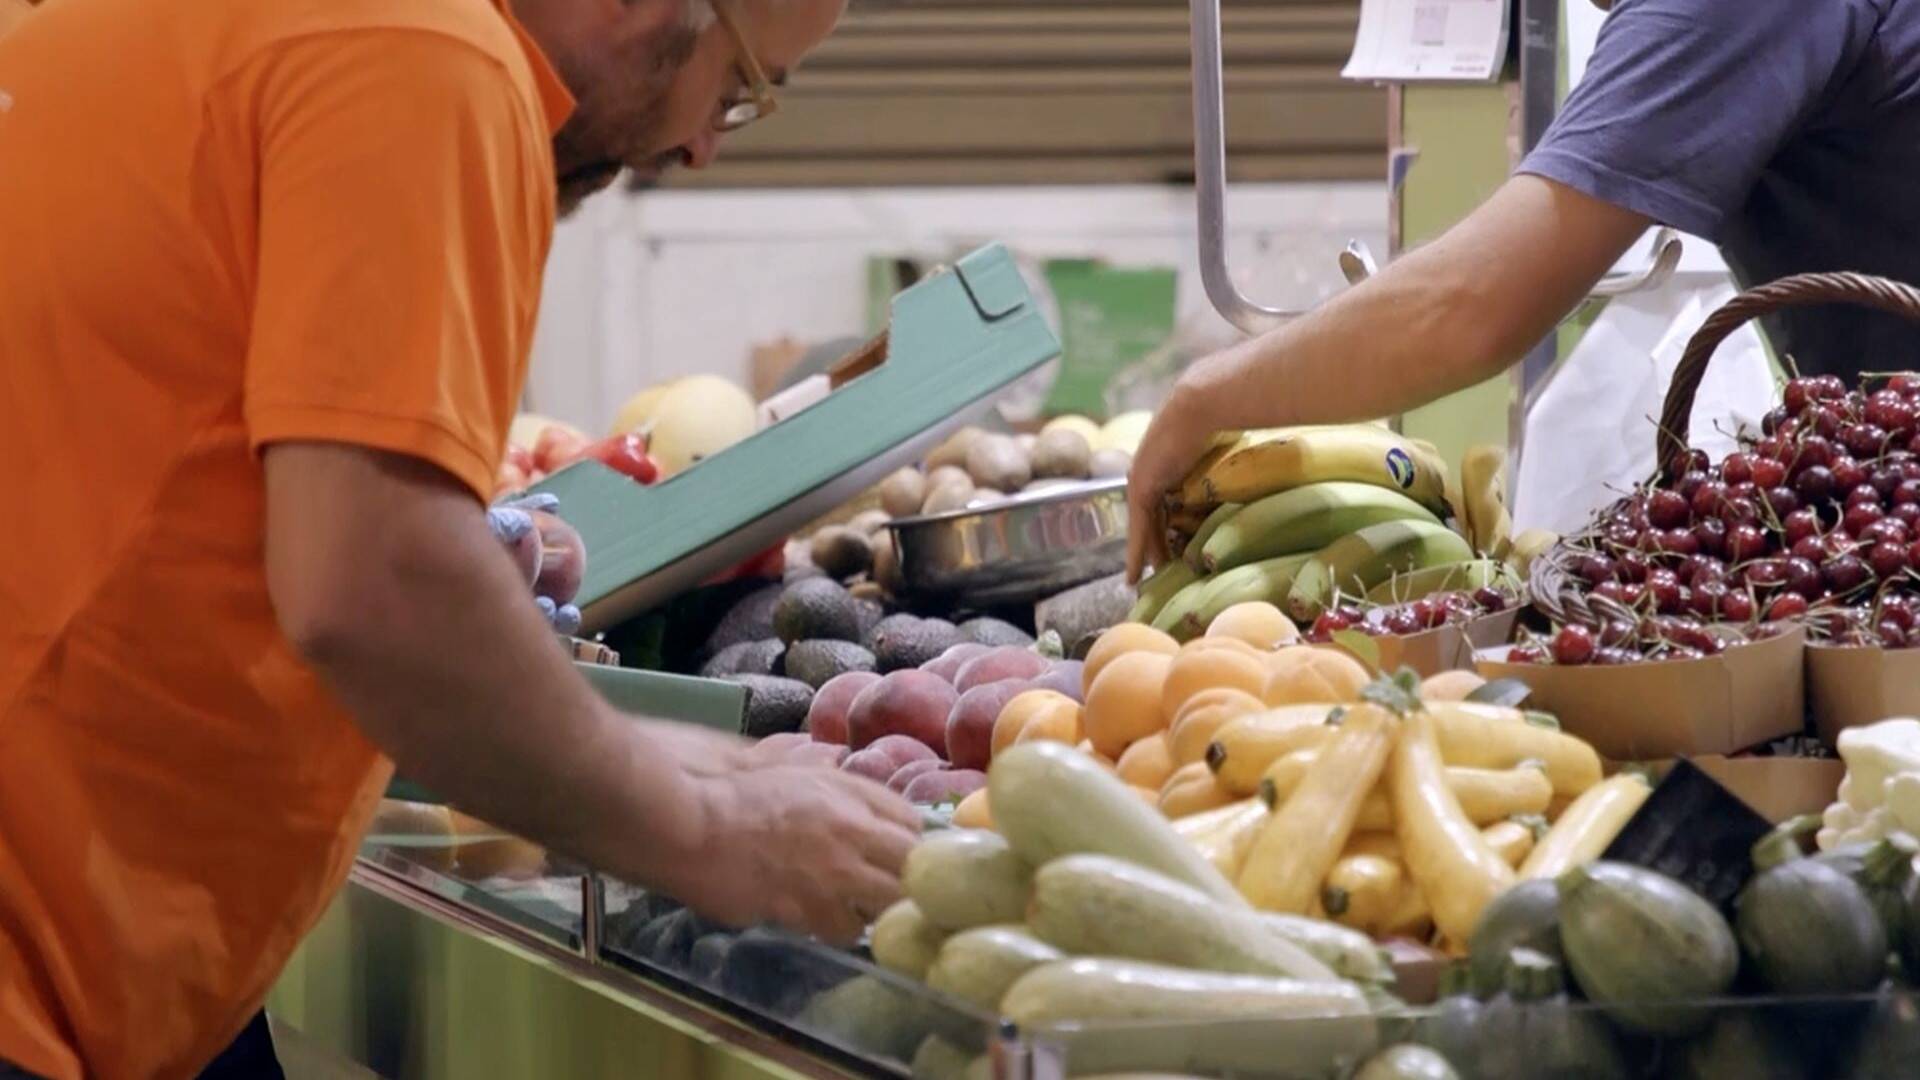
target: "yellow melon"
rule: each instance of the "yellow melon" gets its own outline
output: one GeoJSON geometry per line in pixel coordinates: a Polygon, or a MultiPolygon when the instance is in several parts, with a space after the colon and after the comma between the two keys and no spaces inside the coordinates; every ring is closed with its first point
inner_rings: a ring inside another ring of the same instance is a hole
{"type": "Polygon", "coordinates": [[[751,396],[733,382],[717,376],[695,375],[675,381],[656,402],[648,433],[649,452],[659,463],[663,476],[670,476],[752,435],[757,427],[757,408],[751,396]]]}

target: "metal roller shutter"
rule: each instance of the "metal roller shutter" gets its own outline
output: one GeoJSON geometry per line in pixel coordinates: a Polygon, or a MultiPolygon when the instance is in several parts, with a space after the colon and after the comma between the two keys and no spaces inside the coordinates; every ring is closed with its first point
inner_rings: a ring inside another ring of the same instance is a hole
{"type": "MultiPolygon", "coordinates": [[[[761,186],[1147,182],[1180,181],[1192,175],[1188,17],[1185,0],[1034,0],[1028,3],[918,0],[854,9],[784,91],[780,115],[729,138],[720,166],[704,175],[681,173],[672,182],[679,186],[761,186]]],[[[1386,119],[1384,92],[1337,77],[1353,41],[1357,0],[1224,0],[1230,170],[1243,181],[1377,179],[1383,172],[1386,119]]]]}

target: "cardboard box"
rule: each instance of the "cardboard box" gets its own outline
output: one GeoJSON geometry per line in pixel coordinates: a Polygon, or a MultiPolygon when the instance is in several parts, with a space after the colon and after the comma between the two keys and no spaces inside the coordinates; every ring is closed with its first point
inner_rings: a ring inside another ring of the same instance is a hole
{"type": "Polygon", "coordinates": [[[1506,663],[1504,647],[1482,653],[1475,666],[1486,679],[1517,679],[1533,689],[1527,706],[1554,714],[1564,730],[1589,742],[1602,756],[1617,760],[1638,761],[1708,754],[1731,754],[1771,740],[1799,733],[1804,727],[1805,678],[1803,669],[1804,631],[1798,628],[1777,637],[1734,647],[1714,657],[1618,666],[1565,666],[1506,663]]]}
{"type": "MultiPolygon", "coordinates": [[[[1718,754],[1688,755],[1690,762],[1775,825],[1800,814],[1821,812],[1836,799],[1838,786],[1846,774],[1845,764],[1838,758],[1767,756],[1730,757],[1718,754]]],[[[1673,766],[1673,759],[1638,763],[1660,780],[1673,766]]]]}
{"type": "Polygon", "coordinates": [[[1809,643],[1805,651],[1805,678],[1817,734],[1830,747],[1836,746],[1839,733],[1845,729],[1899,716],[1920,716],[1920,649],[1890,650],[1874,647],[1842,647],[1809,643]]]}
{"type": "Polygon", "coordinates": [[[1423,678],[1448,670],[1473,669],[1478,651],[1505,645],[1511,641],[1521,610],[1517,607],[1469,621],[1462,626],[1448,625],[1410,635],[1374,637],[1381,671],[1389,673],[1410,666],[1423,678]]]}

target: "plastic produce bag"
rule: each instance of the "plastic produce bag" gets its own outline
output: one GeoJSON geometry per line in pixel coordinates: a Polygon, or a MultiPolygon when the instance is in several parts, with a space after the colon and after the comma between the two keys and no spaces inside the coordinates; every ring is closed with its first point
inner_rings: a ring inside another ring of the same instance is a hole
{"type": "MultiPolygon", "coordinates": [[[[1552,377],[1528,416],[1514,490],[1514,531],[1538,527],[1566,534],[1577,531],[1593,512],[1653,475],[1655,463],[1654,427],[1674,371],[1686,345],[1703,320],[1737,291],[1724,276],[1679,274],[1663,288],[1612,299],[1552,377]]],[[[1748,323],[1718,346],[1695,400],[1690,443],[1717,459],[1734,448],[1734,434],[1743,428],[1754,429],[1775,400],[1773,367],[1754,324],[1748,323]]]]}

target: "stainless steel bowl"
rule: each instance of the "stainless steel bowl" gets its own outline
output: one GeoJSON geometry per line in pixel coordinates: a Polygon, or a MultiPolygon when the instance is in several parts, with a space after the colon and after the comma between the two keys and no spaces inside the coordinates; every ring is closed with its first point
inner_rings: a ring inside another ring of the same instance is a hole
{"type": "Polygon", "coordinates": [[[904,586],[915,595],[945,597],[970,606],[987,607],[1031,602],[1124,569],[1127,521],[1124,477],[1081,482],[1015,496],[992,505],[891,521],[904,586]]]}

